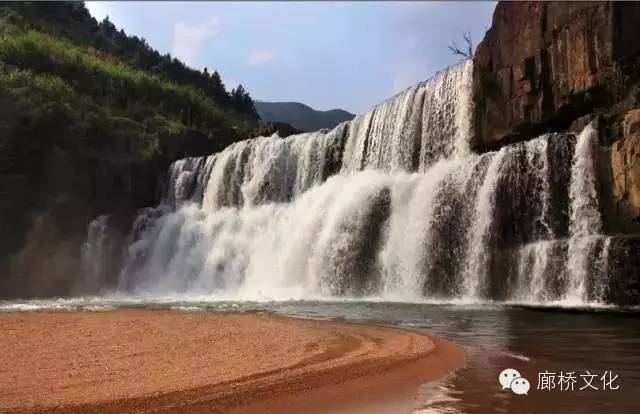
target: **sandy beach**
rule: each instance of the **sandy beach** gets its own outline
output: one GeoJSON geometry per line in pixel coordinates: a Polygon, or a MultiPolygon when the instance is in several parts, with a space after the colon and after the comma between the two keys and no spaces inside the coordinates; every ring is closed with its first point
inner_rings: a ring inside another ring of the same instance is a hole
{"type": "Polygon", "coordinates": [[[6,313],[0,315],[0,412],[209,412],[254,413],[297,412],[314,413],[409,412],[419,404],[418,390],[420,384],[445,375],[464,363],[463,350],[452,343],[415,332],[386,327],[332,321],[306,320],[263,314],[184,312],[161,310],[119,310],[104,312],[56,312],[6,313]]]}

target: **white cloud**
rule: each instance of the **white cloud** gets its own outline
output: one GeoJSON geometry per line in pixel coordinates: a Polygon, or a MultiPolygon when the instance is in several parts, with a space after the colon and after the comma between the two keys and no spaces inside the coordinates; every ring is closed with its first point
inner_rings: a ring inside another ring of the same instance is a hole
{"type": "Polygon", "coordinates": [[[178,22],[174,24],[173,36],[172,55],[182,60],[188,65],[193,65],[196,59],[202,45],[206,40],[219,33],[219,19],[214,17],[198,24],[183,22],[178,22]]]}
{"type": "Polygon", "coordinates": [[[247,64],[250,66],[259,66],[275,60],[277,56],[273,51],[267,50],[257,50],[250,53],[247,58],[247,64]]]}

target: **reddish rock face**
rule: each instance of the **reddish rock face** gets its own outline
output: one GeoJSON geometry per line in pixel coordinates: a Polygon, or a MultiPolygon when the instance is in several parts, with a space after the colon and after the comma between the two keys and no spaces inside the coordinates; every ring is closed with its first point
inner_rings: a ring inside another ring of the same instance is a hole
{"type": "Polygon", "coordinates": [[[630,110],[625,116],[624,121],[624,133],[625,137],[633,135],[640,135],[640,109],[630,110]]]}
{"type": "Polygon", "coordinates": [[[475,68],[474,92],[476,99],[476,147],[483,149],[495,148],[512,141],[528,138],[550,129],[566,129],[572,121],[590,110],[590,96],[583,93],[596,87],[604,71],[620,58],[638,52],[640,45],[634,32],[640,23],[640,8],[638,4],[599,2],[500,2],[495,10],[491,27],[478,47],[474,58],[475,68]]]}
{"type": "Polygon", "coordinates": [[[613,197],[619,214],[629,215],[632,217],[640,217],[640,110],[633,110],[628,112],[624,119],[624,138],[614,143],[611,149],[611,161],[613,185],[613,197]]]}

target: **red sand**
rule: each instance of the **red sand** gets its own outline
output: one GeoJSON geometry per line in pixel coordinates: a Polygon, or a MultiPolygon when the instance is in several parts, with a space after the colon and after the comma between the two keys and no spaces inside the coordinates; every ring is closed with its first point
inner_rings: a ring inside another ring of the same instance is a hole
{"type": "Polygon", "coordinates": [[[460,348],[446,341],[414,332],[385,327],[330,321],[305,320],[260,314],[189,313],[157,310],[121,310],[106,312],[56,312],[0,314],[0,412],[175,412],[232,412],[241,413],[298,412],[312,413],[343,412],[410,412],[415,405],[418,387],[421,383],[444,375],[463,363],[464,355],[460,348]]]}

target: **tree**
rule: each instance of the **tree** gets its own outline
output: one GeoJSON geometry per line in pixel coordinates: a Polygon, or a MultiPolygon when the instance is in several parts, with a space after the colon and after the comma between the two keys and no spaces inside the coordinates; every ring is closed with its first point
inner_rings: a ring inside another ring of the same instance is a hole
{"type": "Polygon", "coordinates": [[[467,31],[462,33],[465,44],[466,49],[460,49],[454,40],[451,45],[448,46],[449,50],[455,55],[460,55],[467,59],[471,59],[473,56],[473,42],[469,31],[467,31]]]}
{"type": "Polygon", "coordinates": [[[231,92],[231,103],[234,109],[240,112],[248,114],[257,116],[257,112],[255,108],[254,103],[249,93],[245,91],[244,87],[241,84],[231,92]]]}
{"type": "MultiPolygon", "coordinates": [[[[246,108],[250,116],[253,112],[253,107],[248,102],[247,98],[238,98],[232,103],[231,95],[220,79],[220,75],[211,68],[193,69],[169,54],[162,55],[150,46],[144,38],[128,34],[122,29],[118,29],[108,15],[101,21],[97,21],[90,13],[83,2],[8,2],[0,5],[0,16],[13,25],[45,32],[57,36],[67,37],[76,43],[94,48],[105,54],[110,55],[125,64],[130,65],[181,85],[189,85],[195,87],[214,100],[221,109],[232,109],[235,105],[246,108]]],[[[0,26],[0,34],[6,29],[0,26]]]]}
{"type": "Polygon", "coordinates": [[[117,32],[117,30],[115,26],[110,20],[108,15],[107,15],[100,24],[100,26],[103,31],[108,37],[112,37],[115,32],[117,32]]]}

